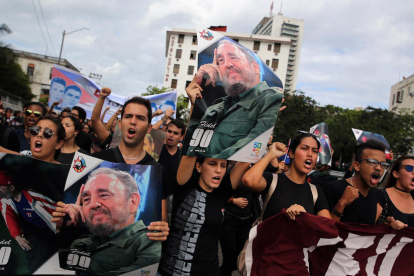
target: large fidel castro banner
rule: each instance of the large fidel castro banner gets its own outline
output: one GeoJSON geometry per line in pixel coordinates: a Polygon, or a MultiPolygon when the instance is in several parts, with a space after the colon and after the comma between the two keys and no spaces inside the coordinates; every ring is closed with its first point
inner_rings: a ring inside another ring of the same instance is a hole
{"type": "Polygon", "coordinates": [[[257,227],[252,228],[246,252],[246,264],[248,275],[255,276],[270,275],[274,276],[283,275],[311,275],[315,276],[330,275],[356,275],[399,276],[414,275],[413,257],[414,247],[414,229],[408,228],[399,231],[391,229],[388,225],[367,225],[337,222],[323,217],[303,213],[291,220],[284,211],[266,220],[257,227]]]}
{"type": "MultiPolygon", "coordinates": [[[[54,65],[52,73],[52,78],[49,96],[48,106],[51,107],[54,102],[59,102],[60,104],[54,108],[58,111],[75,106],[79,106],[86,110],[87,118],[91,118],[92,112],[101,91],[101,87],[88,77],[79,72],[67,68],[59,65],[54,65]]],[[[158,109],[165,110],[170,108],[176,111],[177,101],[177,91],[172,91],[170,92],[143,97],[151,101],[152,112],[158,109]]],[[[105,121],[108,121],[111,116],[128,100],[128,97],[112,93],[105,100],[103,108],[110,107],[110,108],[105,117],[105,121]]],[[[160,120],[163,115],[161,115],[153,118],[152,123],[155,123],[160,120]]],[[[174,114],[172,118],[176,118],[174,114]]]]}
{"type": "Polygon", "coordinates": [[[198,70],[194,81],[202,87],[202,99],[196,99],[183,146],[183,154],[190,156],[202,156],[255,163],[260,160],[265,151],[267,143],[276,122],[283,97],[283,86],[281,81],[273,72],[254,52],[217,32],[206,29],[201,29],[197,31],[198,45],[198,70]]]}

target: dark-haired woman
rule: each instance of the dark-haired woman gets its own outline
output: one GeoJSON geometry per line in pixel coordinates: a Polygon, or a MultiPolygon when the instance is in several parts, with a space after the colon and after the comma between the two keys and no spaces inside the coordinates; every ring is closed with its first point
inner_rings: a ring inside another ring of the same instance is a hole
{"type": "MultiPolygon", "coordinates": [[[[36,125],[29,127],[30,141],[30,148],[32,153],[32,157],[36,159],[53,163],[58,163],[57,158],[59,154],[65,138],[65,130],[61,124],[59,119],[51,115],[47,115],[39,118],[36,125]]],[[[0,147],[0,151],[13,154],[21,154],[16,152],[5,149],[2,147],[0,147]]]]}
{"type": "Polygon", "coordinates": [[[78,151],[83,154],[90,155],[84,150],[75,144],[75,138],[80,131],[82,131],[82,126],[80,122],[76,117],[72,116],[67,116],[62,119],[61,123],[65,129],[66,134],[65,141],[62,147],[59,155],[57,161],[63,164],[71,164],[76,151],[78,151]]]}
{"type": "Polygon", "coordinates": [[[232,195],[233,191],[239,184],[244,173],[249,167],[249,163],[238,163],[229,174],[225,175],[227,162],[225,159],[220,159],[183,156],[177,175],[177,181],[179,185],[174,194],[173,203],[171,228],[159,267],[159,273],[164,276],[171,275],[219,275],[218,248],[219,233],[223,220],[225,204],[232,195]]]}
{"type": "Polygon", "coordinates": [[[414,191],[414,156],[402,156],[397,159],[390,170],[390,175],[385,189],[380,191],[379,202],[377,206],[377,223],[388,222],[391,220],[400,221],[398,229],[405,227],[414,227],[414,203],[412,191],[414,191]]]}
{"type": "MultiPolygon", "coordinates": [[[[312,193],[312,189],[306,178],[316,163],[320,145],[319,141],[312,134],[306,133],[300,133],[293,138],[289,149],[289,154],[291,161],[291,165],[290,170],[285,173],[278,174],[277,186],[270,199],[263,215],[263,221],[274,215],[278,214],[285,207],[290,218],[293,219],[302,212],[307,212],[311,214],[331,218],[328,203],[321,188],[316,186],[317,192],[317,197],[312,193]]],[[[242,183],[253,191],[262,193],[263,198],[265,198],[273,179],[273,174],[264,172],[267,166],[273,159],[286,154],[286,147],[279,143],[274,143],[270,148],[268,153],[264,157],[245,173],[242,183]]]]}

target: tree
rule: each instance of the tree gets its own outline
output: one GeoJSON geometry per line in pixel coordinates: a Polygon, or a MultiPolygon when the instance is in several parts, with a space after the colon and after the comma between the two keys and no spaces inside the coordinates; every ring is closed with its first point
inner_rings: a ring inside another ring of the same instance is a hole
{"type": "MultiPolygon", "coordinates": [[[[17,58],[13,51],[11,50],[9,45],[4,43],[5,42],[0,41],[0,88],[4,89],[4,90],[22,98],[26,101],[30,101],[34,96],[31,92],[30,84],[28,76],[24,72],[21,67],[16,61],[17,58]]],[[[0,35],[12,33],[11,29],[5,24],[1,24],[0,27],[0,35]]]]}
{"type": "Polygon", "coordinates": [[[142,96],[146,96],[160,94],[172,91],[172,89],[170,88],[164,87],[160,88],[159,89],[157,85],[153,86],[151,85],[146,88],[147,93],[142,93],[142,96]]]}

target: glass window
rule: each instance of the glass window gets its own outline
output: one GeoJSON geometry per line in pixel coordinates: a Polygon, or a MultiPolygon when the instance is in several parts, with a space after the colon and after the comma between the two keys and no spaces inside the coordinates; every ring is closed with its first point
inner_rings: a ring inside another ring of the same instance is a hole
{"type": "Polygon", "coordinates": [[[271,68],[276,69],[278,68],[278,64],[279,60],[278,59],[274,59],[272,60],[272,64],[271,68]]]}
{"type": "Polygon", "coordinates": [[[268,51],[271,51],[272,45],[273,44],[268,44],[268,51]]]}
{"type": "Polygon", "coordinates": [[[193,75],[194,73],[194,66],[189,66],[188,69],[188,75],[193,75]]]}
{"type": "Polygon", "coordinates": [[[193,36],[192,43],[192,45],[198,45],[197,40],[197,36],[193,36]]]}
{"type": "Polygon", "coordinates": [[[195,60],[196,58],[197,52],[195,51],[191,51],[190,56],[190,60],[195,60]]]}
{"type": "Polygon", "coordinates": [[[179,59],[181,58],[182,54],[182,50],[181,49],[177,49],[176,52],[176,58],[179,59]]]}
{"type": "Polygon", "coordinates": [[[178,39],[178,43],[181,44],[185,43],[184,42],[184,38],[185,36],[181,34],[180,34],[178,39]]]}
{"type": "Polygon", "coordinates": [[[177,89],[177,79],[172,79],[171,84],[171,88],[175,89],[176,87],[177,89]]]}
{"type": "Polygon", "coordinates": [[[29,81],[32,82],[33,82],[34,68],[34,66],[30,66],[30,64],[27,69],[27,74],[29,77],[29,81]]]}
{"type": "Polygon", "coordinates": [[[260,49],[260,41],[254,41],[253,51],[254,50],[255,51],[259,51],[260,49]]]}
{"type": "Polygon", "coordinates": [[[280,53],[280,49],[281,45],[280,43],[275,43],[274,46],[274,52],[276,53],[280,53]]]}
{"type": "Polygon", "coordinates": [[[174,64],[173,74],[174,72],[174,74],[178,74],[179,73],[180,65],[178,64],[174,64]]]}

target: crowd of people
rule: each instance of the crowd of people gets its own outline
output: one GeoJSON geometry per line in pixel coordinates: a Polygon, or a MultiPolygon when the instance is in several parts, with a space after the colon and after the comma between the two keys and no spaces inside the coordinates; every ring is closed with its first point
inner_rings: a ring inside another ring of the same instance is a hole
{"type": "MultiPolygon", "coordinates": [[[[103,88],[90,118],[86,119],[86,112],[79,106],[62,109],[58,114],[54,111],[55,103],[49,108],[38,102],[26,103],[21,111],[4,110],[0,127],[0,151],[30,157],[52,163],[71,164],[76,151],[110,162],[146,165],[161,165],[163,170],[162,221],[152,222],[148,227],[147,239],[163,242],[162,255],[159,266],[159,275],[230,275],[236,269],[237,257],[248,237],[251,225],[263,213],[263,221],[284,210],[292,220],[303,212],[339,221],[372,225],[386,223],[396,230],[414,226],[414,201],[411,193],[414,189],[414,156],[404,156],[397,158],[392,165],[386,162],[385,145],[372,139],[358,145],[354,151],[353,171],[349,177],[343,179],[329,178],[329,183],[312,182],[312,174],[326,171],[328,167],[318,168],[316,164],[321,144],[315,135],[300,131],[292,138],[289,147],[277,141],[277,133],[269,139],[267,152],[260,161],[254,164],[200,156],[187,156],[182,153],[182,144],[186,131],[186,126],[182,120],[172,118],[173,110],[152,112],[150,101],[141,97],[131,97],[105,124],[102,110],[105,100],[111,93],[111,89],[103,88]],[[148,147],[152,140],[147,135],[153,128],[165,132],[166,137],[156,162],[148,147]],[[118,146],[111,147],[117,124],[122,138],[118,146]],[[384,173],[389,173],[384,190],[377,189],[384,173]],[[151,125],[153,115],[165,114],[158,123],[151,125]],[[219,242],[223,256],[223,264],[219,267],[218,248],[219,242]],[[267,196],[268,200],[263,208],[263,201],[267,196]]],[[[59,225],[65,216],[75,223],[83,218],[81,209],[58,202],[52,221],[59,225]]],[[[201,88],[193,81],[186,90],[192,106],[201,95],[201,88]]],[[[19,237],[17,241],[23,247],[30,247],[30,242],[19,237]]],[[[6,191],[0,190],[2,198],[6,191]]],[[[8,185],[0,183],[2,189],[8,185]]]]}

